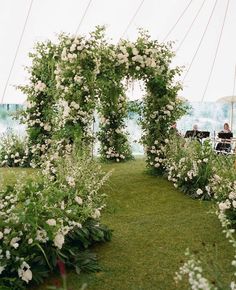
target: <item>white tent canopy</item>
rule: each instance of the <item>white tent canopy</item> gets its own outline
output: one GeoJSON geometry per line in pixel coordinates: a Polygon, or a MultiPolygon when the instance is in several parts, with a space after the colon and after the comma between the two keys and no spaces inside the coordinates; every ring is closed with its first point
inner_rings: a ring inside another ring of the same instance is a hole
{"type": "Polygon", "coordinates": [[[191,62],[191,67],[183,83],[184,87],[182,96],[192,101],[200,101],[203,97],[204,89],[210,76],[209,84],[204,97],[204,101],[215,101],[219,95],[231,95],[234,77],[236,42],[233,32],[236,25],[236,1],[223,0],[217,2],[214,11],[215,0],[137,0],[32,0],[1,0],[0,5],[0,36],[1,40],[0,55],[0,96],[5,90],[3,103],[22,103],[26,97],[16,91],[12,85],[25,83],[27,74],[22,67],[29,64],[28,52],[32,49],[35,42],[47,39],[55,39],[55,34],[63,31],[73,34],[79,28],[78,33],[86,34],[93,30],[96,25],[107,25],[107,37],[116,43],[122,35],[132,40],[137,37],[137,28],[141,27],[148,30],[153,38],[163,41],[163,39],[176,41],[175,49],[182,43],[177,52],[174,65],[185,65],[187,71],[191,62]],[[28,11],[31,4],[32,5],[25,28],[22,34],[28,11]],[[8,87],[5,86],[9,77],[8,87]],[[15,55],[14,67],[12,66],[15,55]],[[216,61],[213,66],[214,56],[216,61]],[[212,67],[212,75],[209,75],[212,67]],[[16,55],[17,46],[19,48],[16,55]],[[193,61],[194,53],[196,55],[193,61]],[[227,4],[229,4],[227,12],[227,4]]]}

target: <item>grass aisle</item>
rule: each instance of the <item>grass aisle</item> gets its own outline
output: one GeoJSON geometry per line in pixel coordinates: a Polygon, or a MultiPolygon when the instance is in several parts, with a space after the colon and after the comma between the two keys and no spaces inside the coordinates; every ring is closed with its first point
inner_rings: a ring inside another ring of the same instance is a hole
{"type": "MultiPolygon", "coordinates": [[[[102,267],[102,271],[98,273],[83,274],[79,276],[74,273],[68,275],[69,290],[79,290],[82,283],[86,282],[88,286],[87,290],[158,290],[187,289],[182,286],[176,287],[173,278],[175,272],[180,266],[184,256],[185,249],[189,247],[192,252],[199,251],[218,261],[225,279],[229,280],[230,264],[232,253],[232,249],[221,232],[221,227],[216,216],[208,213],[212,208],[212,203],[193,200],[177,190],[165,178],[149,176],[145,172],[145,162],[139,159],[128,163],[104,165],[107,170],[115,168],[106,191],[108,193],[107,208],[103,214],[102,222],[114,230],[112,242],[95,247],[94,251],[98,252],[99,262],[102,267]],[[205,254],[207,249],[210,254],[205,254]]],[[[46,290],[48,285],[53,285],[54,278],[48,280],[46,284],[36,290],[46,290]]]]}
{"type": "MultiPolygon", "coordinates": [[[[210,258],[217,259],[224,272],[225,279],[229,279],[230,263],[232,256],[232,250],[221,232],[221,227],[216,216],[208,213],[212,208],[212,203],[193,200],[183,194],[174,188],[172,184],[163,178],[150,176],[144,173],[145,165],[144,160],[138,160],[127,163],[105,165],[106,169],[114,169],[110,184],[108,199],[108,207],[101,220],[114,230],[112,241],[96,248],[103,271],[99,273],[82,275],[82,280],[88,284],[88,290],[121,290],[182,289],[177,287],[173,279],[174,273],[180,266],[186,248],[189,247],[193,251],[200,251],[205,252],[208,248],[210,258]]],[[[69,279],[72,290],[79,289],[77,276],[72,274],[69,279]]]]}

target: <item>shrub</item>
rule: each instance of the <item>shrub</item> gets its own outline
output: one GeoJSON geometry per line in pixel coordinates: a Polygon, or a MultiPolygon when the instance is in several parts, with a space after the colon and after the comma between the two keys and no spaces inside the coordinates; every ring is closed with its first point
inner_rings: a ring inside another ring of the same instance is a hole
{"type": "Polygon", "coordinates": [[[219,210],[225,213],[227,217],[235,228],[236,222],[236,175],[235,160],[236,160],[235,156],[231,156],[219,155],[215,160],[212,178],[210,180],[210,186],[214,193],[214,197],[218,204],[219,210]]]}
{"type": "Polygon", "coordinates": [[[1,209],[0,216],[0,276],[1,284],[7,289],[25,289],[26,283],[33,282],[40,283],[49,273],[55,269],[58,260],[62,260],[68,267],[74,267],[78,273],[81,270],[98,270],[94,256],[84,251],[95,242],[106,241],[110,239],[111,233],[109,229],[99,223],[100,214],[105,205],[104,200],[105,195],[100,190],[109,175],[104,173],[96,162],[85,156],[80,156],[73,151],[72,154],[56,159],[54,165],[54,180],[47,174],[42,175],[39,173],[36,180],[23,179],[15,185],[9,185],[0,192],[0,205],[1,209]]]}
{"type": "Polygon", "coordinates": [[[202,145],[198,140],[186,140],[181,137],[177,136],[168,142],[165,148],[166,153],[165,166],[166,172],[168,179],[174,182],[174,186],[180,188],[184,192],[190,195],[195,198],[210,199],[211,197],[211,193],[209,185],[209,181],[212,176],[213,164],[215,154],[209,141],[205,141],[202,145]]]}
{"type": "Polygon", "coordinates": [[[18,167],[29,167],[29,163],[30,163],[28,155],[27,142],[26,138],[22,137],[20,137],[12,132],[13,131],[9,131],[7,132],[1,136],[0,147],[0,162],[1,166],[18,167]]]}

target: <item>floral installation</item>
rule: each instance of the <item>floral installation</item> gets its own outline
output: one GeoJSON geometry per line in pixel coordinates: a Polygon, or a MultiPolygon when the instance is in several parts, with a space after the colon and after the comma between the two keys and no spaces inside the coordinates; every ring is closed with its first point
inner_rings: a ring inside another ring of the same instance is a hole
{"type": "Polygon", "coordinates": [[[28,140],[27,142],[27,138],[21,137],[17,135],[11,131],[7,131],[7,132],[1,135],[0,146],[0,162],[1,166],[6,167],[29,167],[30,165],[29,151],[27,146],[28,140]]]}
{"type": "Polygon", "coordinates": [[[40,157],[45,154],[51,146],[52,140],[66,140],[72,143],[76,139],[80,138],[90,148],[94,140],[92,129],[93,117],[95,109],[100,113],[100,130],[98,137],[101,144],[100,153],[103,160],[111,160],[118,162],[132,158],[131,151],[125,125],[125,118],[127,118],[127,99],[125,95],[126,88],[124,80],[136,79],[144,81],[147,93],[144,97],[142,117],[142,126],[144,133],[142,140],[146,150],[148,159],[146,164],[155,172],[163,173],[163,168],[161,161],[165,155],[162,148],[168,135],[168,129],[172,123],[186,112],[186,108],[183,102],[176,97],[181,85],[174,80],[180,73],[180,68],[171,68],[171,64],[174,54],[171,49],[171,44],[160,44],[156,41],[152,40],[146,32],[141,30],[136,41],[120,40],[117,45],[110,44],[105,40],[105,27],[98,27],[88,38],[81,36],[60,35],[56,44],[49,41],[37,44],[35,52],[30,55],[32,59],[32,67],[28,69],[30,76],[30,85],[19,87],[27,96],[28,105],[26,109],[25,120],[28,127],[30,149],[35,160],[35,165],[40,162],[40,157]],[[158,157],[160,162],[155,162],[158,157]]]}
{"type": "Polygon", "coordinates": [[[212,189],[214,193],[214,198],[218,205],[220,211],[225,214],[230,221],[234,228],[236,224],[236,181],[235,160],[235,156],[223,156],[223,155],[216,158],[215,165],[213,169],[213,174],[209,184],[212,189]]]}
{"type": "Polygon", "coordinates": [[[54,180],[48,177],[51,173],[40,175],[29,181],[25,175],[16,185],[9,185],[0,191],[0,205],[1,209],[0,216],[0,280],[5,289],[17,290],[24,289],[30,283],[40,283],[56,268],[58,259],[62,260],[69,268],[74,267],[78,273],[82,268],[94,270],[98,269],[94,255],[83,251],[94,242],[105,241],[109,240],[111,236],[110,230],[99,223],[101,212],[105,205],[104,200],[105,195],[101,192],[101,188],[108,178],[110,174],[105,174],[97,163],[86,156],[82,156],[73,151],[63,157],[58,157],[54,162],[54,180]],[[82,259],[88,259],[89,263],[82,263],[82,259]]]}
{"type": "Polygon", "coordinates": [[[55,126],[60,138],[65,138],[71,140],[72,142],[80,137],[83,142],[88,146],[91,146],[93,139],[92,125],[94,112],[98,97],[97,75],[99,74],[101,58],[100,54],[101,44],[103,40],[104,29],[98,27],[95,31],[91,33],[89,38],[83,37],[72,37],[64,35],[60,36],[60,44],[63,48],[55,70],[56,78],[56,86],[58,99],[57,104],[57,115],[55,119],[55,126]]]}
{"type": "Polygon", "coordinates": [[[203,270],[201,259],[197,259],[194,255],[190,253],[189,248],[184,255],[187,257],[187,261],[181,266],[179,270],[176,274],[174,278],[177,284],[181,282],[186,275],[188,278],[189,289],[196,290],[204,289],[205,290],[218,290],[222,289],[229,290],[236,290],[236,283],[235,279],[236,273],[236,248],[235,229],[233,229],[230,220],[228,220],[223,210],[217,209],[216,212],[217,215],[222,227],[222,231],[225,235],[228,241],[232,246],[234,250],[234,257],[231,263],[233,270],[231,281],[227,285],[222,281],[217,276],[217,273],[213,273],[216,275],[213,279],[209,280],[208,278],[204,277],[204,268],[203,270]]]}
{"type": "Polygon", "coordinates": [[[52,123],[54,111],[55,97],[55,70],[60,51],[60,46],[53,43],[50,41],[35,44],[34,52],[30,53],[29,56],[32,61],[32,65],[26,68],[29,76],[29,84],[22,86],[18,86],[18,89],[22,91],[27,97],[27,101],[25,105],[26,108],[22,114],[21,120],[27,127],[29,155],[31,159],[32,168],[38,166],[41,162],[41,157],[47,150],[50,146],[51,140],[53,133],[53,125],[52,123]]]}
{"type": "Polygon", "coordinates": [[[210,141],[206,141],[202,144],[196,140],[185,139],[179,136],[173,136],[172,140],[168,142],[164,150],[165,150],[166,159],[164,160],[164,164],[168,180],[172,181],[175,187],[188,194],[195,198],[207,199],[211,199],[214,191],[213,192],[212,188],[209,183],[213,175],[213,170],[215,162],[216,155],[213,150],[210,141]]]}

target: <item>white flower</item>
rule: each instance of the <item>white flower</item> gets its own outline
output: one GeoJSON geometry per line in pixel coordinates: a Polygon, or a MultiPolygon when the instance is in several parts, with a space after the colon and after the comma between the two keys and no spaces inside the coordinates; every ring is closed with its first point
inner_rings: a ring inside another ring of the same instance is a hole
{"type": "Polygon", "coordinates": [[[28,241],[28,244],[32,244],[33,243],[33,239],[31,237],[28,241]]]}
{"type": "Polygon", "coordinates": [[[57,234],[54,239],[54,244],[57,248],[61,249],[64,243],[65,239],[64,240],[64,235],[60,233],[57,233],[57,234]]]}
{"type": "Polygon", "coordinates": [[[93,214],[92,213],[92,218],[96,219],[100,217],[100,215],[101,215],[99,210],[97,209],[96,208],[93,214]]]}
{"type": "Polygon", "coordinates": [[[36,238],[35,239],[39,241],[44,242],[44,243],[48,240],[47,233],[44,229],[40,229],[42,230],[37,230],[36,234],[36,238]]]}
{"type": "Polygon", "coordinates": [[[225,211],[225,210],[230,208],[231,204],[229,200],[224,201],[226,202],[220,202],[219,204],[219,208],[221,211],[225,211]]]}
{"type": "Polygon", "coordinates": [[[0,240],[3,238],[3,234],[0,230],[0,240]]]}
{"type": "Polygon", "coordinates": [[[0,266],[0,274],[4,271],[5,267],[6,266],[0,266]]]}
{"type": "Polygon", "coordinates": [[[196,191],[197,195],[201,195],[203,192],[200,188],[196,191]]]}
{"type": "Polygon", "coordinates": [[[171,105],[169,104],[166,106],[169,111],[170,109],[170,111],[174,109],[175,108],[171,105]]]}
{"type": "Polygon", "coordinates": [[[230,192],[229,195],[229,199],[236,199],[236,192],[230,192]]]}
{"type": "Polygon", "coordinates": [[[230,289],[233,290],[235,290],[236,288],[236,284],[233,280],[230,285],[230,289]]]}
{"type": "Polygon", "coordinates": [[[45,131],[51,131],[51,126],[48,124],[46,124],[43,126],[45,131]]]}
{"type": "Polygon", "coordinates": [[[46,86],[43,82],[39,81],[35,84],[35,91],[37,92],[41,92],[45,90],[46,86]]]}
{"type": "Polygon", "coordinates": [[[69,176],[67,176],[66,179],[67,183],[68,181],[69,186],[74,187],[75,187],[75,181],[73,177],[69,176]]]}
{"type": "Polygon", "coordinates": [[[138,55],[139,51],[138,52],[137,48],[134,47],[132,50],[133,55],[138,55]]]}
{"type": "Polygon", "coordinates": [[[56,226],[56,220],[54,219],[49,219],[45,222],[49,225],[52,226],[56,226]]]}
{"type": "Polygon", "coordinates": [[[18,267],[18,274],[21,279],[27,283],[31,280],[32,280],[32,273],[30,269],[30,266],[24,261],[20,267],[19,269],[18,267]]]}
{"type": "Polygon", "coordinates": [[[81,197],[77,196],[76,195],[75,200],[79,205],[82,205],[83,201],[81,197]]]}
{"type": "Polygon", "coordinates": [[[18,237],[14,237],[14,239],[13,237],[10,243],[11,246],[16,249],[19,247],[19,243],[18,242],[22,239],[18,237]]]}
{"type": "Polygon", "coordinates": [[[234,208],[236,208],[236,201],[234,199],[232,203],[234,208]]]}
{"type": "Polygon", "coordinates": [[[23,272],[22,276],[22,280],[26,282],[27,284],[31,279],[32,281],[32,271],[29,269],[27,269],[27,270],[23,272]]]}
{"type": "Polygon", "coordinates": [[[9,259],[10,259],[11,255],[9,250],[7,250],[6,253],[6,258],[9,259]]]}
{"type": "Polygon", "coordinates": [[[9,234],[11,231],[11,229],[9,228],[5,228],[4,230],[4,234],[9,234]]]}

